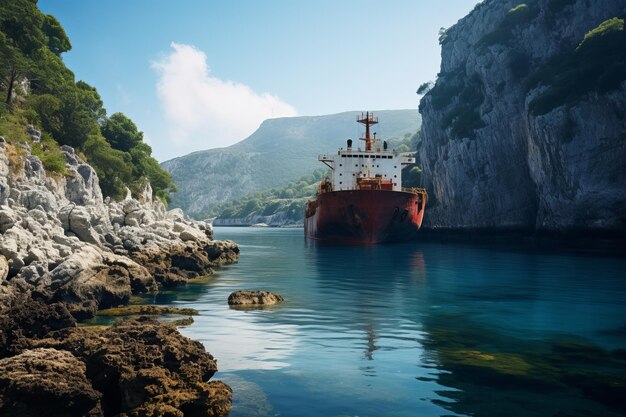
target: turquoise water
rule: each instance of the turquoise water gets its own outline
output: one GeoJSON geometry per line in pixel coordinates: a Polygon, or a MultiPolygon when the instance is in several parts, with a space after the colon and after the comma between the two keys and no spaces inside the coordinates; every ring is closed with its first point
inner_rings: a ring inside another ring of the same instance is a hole
{"type": "Polygon", "coordinates": [[[181,330],[187,336],[201,341],[218,360],[217,377],[234,387],[232,416],[439,416],[463,415],[490,416],[617,416],[626,414],[626,259],[616,250],[611,256],[600,250],[550,250],[530,240],[514,245],[484,242],[477,244],[426,241],[370,247],[322,246],[305,242],[302,229],[215,228],[216,239],[234,239],[241,247],[240,263],[223,268],[205,284],[190,284],[179,290],[158,295],[156,302],[201,310],[194,324],[181,330]],[[227,296],[236,289],[262,289],[276,291],[287,299],[281,306],[254,310],[236,310],[228,307],[227,296]]]}

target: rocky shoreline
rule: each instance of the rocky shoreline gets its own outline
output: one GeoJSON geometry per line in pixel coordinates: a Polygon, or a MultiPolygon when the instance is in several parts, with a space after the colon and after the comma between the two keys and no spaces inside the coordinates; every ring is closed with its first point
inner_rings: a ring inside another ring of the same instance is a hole
{"type": "Polygon", "coordinates": [[[190,279],[211,274],[216,267],[237,261],[240,249],[233,241],[214,241],[211,224],[190,220],[178,209],[167,211],[161,200],[153,199],[151,186],[147,181],[136,199],[129,192],[122,202],[102,198],[97,174],[71,147],[62,147],[67,169],[64,175],[47,175],[39,158],[31,154],[28,145],[8,143],[0,138],[0,415],[173,416],[219,416],[229,414],[231,399],[231,388],[220,382],[208,382],[217,369],[215,360],[200,343],[183,337],[173,326],[146,319],[125,320],[103,331],[75,326],[77,321],[93,317],[98,310],[127,304],[132,294],[155,291],[159,288],[184,284],[190,279]]]}

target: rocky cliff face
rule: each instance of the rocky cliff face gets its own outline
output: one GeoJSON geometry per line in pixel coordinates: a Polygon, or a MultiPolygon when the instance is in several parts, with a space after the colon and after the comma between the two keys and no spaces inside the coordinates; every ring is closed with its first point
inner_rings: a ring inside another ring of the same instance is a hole
{"type": "Polygon", "coordinates": [[[150,185],[146,183],[144,192],[137,201],[128,195],[124,201],[103,200],[95,171],[75,154],[72,148],[64,147],[67,175],[60,177],[47,176],[39,159],[21,146],[6,143],[2,137],[0,144],[0,307],[8,305],[15,296],[27,294],[49,302],[62,301],[76,318],[91,317],[98,309],[125,304],[133,292],[144,292],[155,288],[159,285],[172,285],[197,276],[209,274],[216,265],[237,261],[239,249],[233,242],[213,240],[211,224],[188,220],[179,208],[168,212],[159,200],[153,201],[150,185]]]}
{"type": "Polygon", "coordinates": [[[626,83],[623,76],[615,88],[572,95],[582,83],[591,82],[599,75],[591,71],[583,74],[578,82],[557,92],[551,85],[567,69],[559,70],[557,64],[576,52],[586,33],[608,19],[626,15],[626,3],[621,0],[537,0],[520,4],[519,0],[484,0],[468,15],[448,30],[442,38],[442,63],[438,81],[420,103],[423,139],[418,153],[430,197],[430,204],[425,220],[425,227],[459,228],[571,230],[575,229],[626,230],[626,83]],[[538,110],[539,98],[545,103],[549,97],[554,103],[538,110]],[[538,82],[542,75],[549,81],[538,82]]]}

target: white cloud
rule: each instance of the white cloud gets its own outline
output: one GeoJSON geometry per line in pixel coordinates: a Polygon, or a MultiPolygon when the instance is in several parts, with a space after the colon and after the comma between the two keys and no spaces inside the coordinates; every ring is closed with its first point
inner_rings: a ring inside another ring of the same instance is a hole
{"type": "Polygon", "coordinates": [[[225,146],[235,143],[253,133],[263,120],[274,117],[294,116],[298,113],[294,108],[276,96],[268,93],[259,94],[246,85],[231,81],[227,81],[211,76],[205,53],[190,45],[172,43],[173,52],[151,65],[158,72],[157,93],[163,109],[171,140],[186,153],[196,150],[225,146]]]}

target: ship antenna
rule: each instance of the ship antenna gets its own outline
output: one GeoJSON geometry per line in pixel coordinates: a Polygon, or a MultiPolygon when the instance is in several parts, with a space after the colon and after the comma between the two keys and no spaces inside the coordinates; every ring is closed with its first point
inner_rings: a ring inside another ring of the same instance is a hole
{"type": "Polygon", "coordinates": [[[370,137],[370,126],[378,123],[378,118],[373,116],[373,113],[367,112],[365,114],[361,113],[360,117],[357,117],[357,122],[363,124],[366,128],[365,137],[359,139],[365,141],[366,145],[366,151],[371,151],[371,147],[372,143],[376,141],[375,137],[373,138],[370,137]]]}

